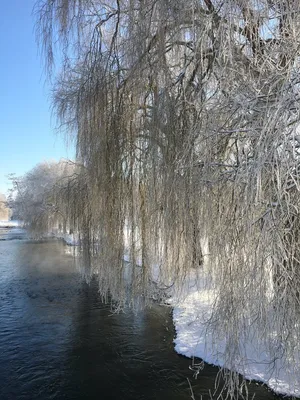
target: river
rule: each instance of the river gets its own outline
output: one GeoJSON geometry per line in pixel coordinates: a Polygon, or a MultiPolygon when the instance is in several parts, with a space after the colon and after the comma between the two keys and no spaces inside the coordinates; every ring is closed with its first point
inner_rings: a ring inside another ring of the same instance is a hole
{"type": "MultiPolygon", "coordinates": [[[[192,399],[187,377],[193,388],[195,399],[209,399],[209,391],[213,392],[218,368],[207,365],[195,381],[193,372],[189,370],[190,360],[175,353],[173,347],[174,330],[170,308],[157,305],[137,314],[129,310],[117,314],[112,311],[110,305],[102,303],[97,290],[97,284],[94,279],[88,285],[82,278],[74,263],[74,258],[68,248],[60,241],[53,240],[41,241],[32,241],[26,238],[26,233],[19,229],[0,229],[0,400],[101,399],[135,400],[158,399],[166,400],[192,399]]],[[[255,399],[279,399],[264,387],[253,383],[249,387],[250,394],[255,394],[255,399]]]]}

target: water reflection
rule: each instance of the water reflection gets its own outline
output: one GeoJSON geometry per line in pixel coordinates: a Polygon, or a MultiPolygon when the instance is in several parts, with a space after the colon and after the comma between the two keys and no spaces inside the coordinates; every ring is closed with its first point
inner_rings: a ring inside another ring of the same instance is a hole
{"type": "MultiPolygon", "coordinates": [[[[19,399],[23,400],[74,399],[173,399],[191,399],[187,378],[188,376],[194,388],[196,399],[209,399],[208,391],[213,389],[217,369],[207,365],[196,381],[192,377],[192,372],[188,368],[190,361],[174,353],[172,340],[174,335],[170,309],[158,306],[139,314],[135,314],[129,311],[114,315],[110,305],[101,304],[96,280],[92,279],[89,285],[81,278],[74,265],[72,254],[66,254],[64,243],[57,241],[42,241],[38,243],[27,240],[7,240],[1,240],[0,247],[0,400],[19,399]]],[[[276,399],[272,394],[253,385],[257,399],[276,399]]]]}

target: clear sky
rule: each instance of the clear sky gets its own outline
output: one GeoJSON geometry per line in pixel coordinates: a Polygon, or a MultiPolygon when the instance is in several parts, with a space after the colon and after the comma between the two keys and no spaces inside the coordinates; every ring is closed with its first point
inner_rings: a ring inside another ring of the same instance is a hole
{"type": "Polygon", "coordinates": [[[71,158],[75,155],[72,147],[67,147],[63,136],[55,132],[55,119],[51,118],[50,103],[50,91],[49,86],[45,85],[45,79],[41,57],[38,53],[34,30],[35,19],[32,15],[32,10],[35,0],[4,0],[1,5],[0,46],[1,59],[0,66],[0,192],[5,193],[9,185],[6,175],[12,172],[21,175],[33,168],[36,164],[45,160],[58,160],[62,158],[71,158]]]}

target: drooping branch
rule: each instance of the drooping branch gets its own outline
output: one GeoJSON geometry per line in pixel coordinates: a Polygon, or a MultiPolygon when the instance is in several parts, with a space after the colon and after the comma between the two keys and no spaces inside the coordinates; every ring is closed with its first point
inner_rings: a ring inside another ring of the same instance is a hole
{"type": "Polygon", "coordinates": [[[247,326],[254,325],[257,332],[269,332],[263,340],[270,344],[271,332],[286,332],[285,350],[279,356],[276,345],[269,350],[289,364],[293,347],[299,346],[299,292],[295,285],[299,280],[299,257],[296,247],[299,235],[298,175],[299,155],[298,131],[299,127],[299,63],[297,5],[294,1],[192,1],[138,0],[105,2],[92,0],[70,2],[62,0],[40,0],[41,17],[39,30],[48,55],[53,53],[52,41],[54,33],[59,34],[64,55],[62,72],[54,91],[54,105],[60,124],[76,134],[78,159],[82,168],[57,197],[64,205],[67,201],[71,220],[83,239],[82,246],[87,261],[97,273],[101,292],[105,297],[109,292],[120,305],[147,304],[153,293],[151,266],[156,264],[159,269],[158,287],[173,287],[180,291],[187,276],[193,272],[211,283],[209,288],[214,294],[214,306],[210,329],[229,340],[224,355],[233,369],[235,360],[243,360],[241,350],[232,339],[244,338],[247,326]],[[124,268],[123,257],[124,251],[133,264],[130,273],[124,268]],[[275,312],[275,320],[264,318],[271,309],[275,312]],[[129,276],[129,290],[123,278],[129,276]]]}

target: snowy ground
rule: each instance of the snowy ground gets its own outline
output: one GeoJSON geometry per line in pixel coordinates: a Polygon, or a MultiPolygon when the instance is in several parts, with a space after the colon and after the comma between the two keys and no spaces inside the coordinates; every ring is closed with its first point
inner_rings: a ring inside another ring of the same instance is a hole
{"type": "Polygon", "coordinates": [[[58,233],[54,233],[53,236],[59,239],[60,239],[64,240],[67,245],[72,246],[78,246],[79,244],[79,239],[78,235],[74,234],[68,234],[58,233]]]}
{"type": "MultiPolygon", "coordinates": [[[[198,357],[211,364],[219,366],[226,366],[226,362],[224,359],[224,354],[226,343],[225,339],[218,339],[214,336],[214,332],[209,330],[206,323],[211,316],[212,306],[215,296],[213,291],[208,289],[195,288],[195,284],[186,289],[186,294],[179,299],[174,296],[171,300],[171,304],[174,308],[173,315],[173,319],[176,331],[176,338],[174,339],[175,349],[178,353],[190,357],[198,357]]],[[[276,392],[292,396],[300,397],[300,354],[295,354],[294,357],[298,362],[296,368],[293,360],[289,363],[286,359],[284,366],[282,360],[273,360],[271,354],[260,345],[260,341],[256,337],[255,331],[250,327],[249,332],[246,338],[240,340],[240,348],[243,349],[243,355],[236,365],[236,371],[240,373],[248,379],[260,381],[265,383],[276,392]]]]}
{"type": "Polygon", "coordinates": [[[11,228],[14,227],[18,227],[22,226],[22,223],[19,221],[4,221],[0,220],[0,227],[6,228],[7,227],[11,228]]]}

